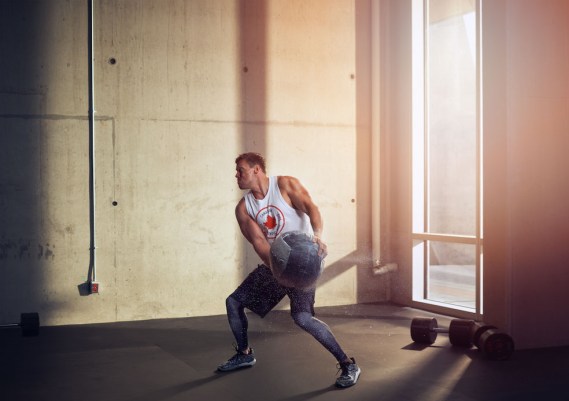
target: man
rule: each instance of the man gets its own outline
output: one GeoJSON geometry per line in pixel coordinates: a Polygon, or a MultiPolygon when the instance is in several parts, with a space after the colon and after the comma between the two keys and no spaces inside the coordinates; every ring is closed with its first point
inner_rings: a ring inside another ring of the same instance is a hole
{"type": "Polygon", "coordinates": [[[319,210],[312,200],[308,192],[296,178],[286,176],[270,177],[266,175],[265,161],[262,156],[256,153],[244,153],[236,158],[236,177],[239,188],[248,191],[236,206],[236,217],[242,233],[251,244],[264,264],[258,266],[226,300],[227,313],[230,327],[236,340],[236,354],[218,367],[218,371],[229,371],[254,365],[256,361],[253,350],[249,345],[247,336],[248,322],[244,309],[246,308],[263,317],[278,304],[285,295],[289,296],[291,307],[291,315],[295,323],[322,344],[337,360],[342,372],[336,381],[337,386],[343,388],[356,384],[361,371],[353,358],[348,358],[336,340],[328,325],[314,317],[315,288],[309,289],[288,288],[279,284],[273,276],[270,269],[270,245],[279,234],[290,231],[302,231],[313,235],[314,241],[318,244],[320,256],[326,256],[327,246],[321,238],[323,223],[319,210]]]}

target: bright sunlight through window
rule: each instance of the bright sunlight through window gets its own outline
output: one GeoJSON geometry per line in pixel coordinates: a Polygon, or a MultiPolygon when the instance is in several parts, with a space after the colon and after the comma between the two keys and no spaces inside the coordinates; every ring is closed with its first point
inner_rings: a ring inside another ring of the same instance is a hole
{"type": "Polygon", "coordinates": [[[480,101],[479,0],[413,0],[413,270],[413,301],[481,314],[482,250],[481,206],[481,162],[480,101]]]}

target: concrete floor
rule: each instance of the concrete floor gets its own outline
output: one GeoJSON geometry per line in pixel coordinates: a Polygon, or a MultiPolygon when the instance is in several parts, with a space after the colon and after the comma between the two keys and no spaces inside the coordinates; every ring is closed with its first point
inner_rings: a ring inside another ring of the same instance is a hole
{"type": "MultiPolygon", "coordinates": [[[[353,401],[406,400],[569,400],[569,391],[566,384],[569,370],[569,348],[517,351],[509,361],[488,361],[474,348],[467,350],[450,347],[447,335],[440,335],[433,346],[423,347],[412,343],[409,334],[410,319],[415,316],[434,316],[424,312],[388,304],[368,304],[339,307],[317,308],[317,316],[328,323],[348,354],[355,357],[363,372],[356,386],[341,390],[333,387],[337,372],[335,360],[313,339],[294,325],[287,311],[274,311],[263,320],[250,313],[250,338],[258,359],[255,367],[224,374],[215,373],[216,366],[233,354],[232,339],[225,316],[220,316],[41,328],[39,337],[23,338],[17,329],[0,329],[0,398],[5,401],[126,400],[135,401],[184,400],[254,401],[349,400],[353,401]]],[[[448,326],[449,318],[437,316],[440,326],[448,326]]]]}

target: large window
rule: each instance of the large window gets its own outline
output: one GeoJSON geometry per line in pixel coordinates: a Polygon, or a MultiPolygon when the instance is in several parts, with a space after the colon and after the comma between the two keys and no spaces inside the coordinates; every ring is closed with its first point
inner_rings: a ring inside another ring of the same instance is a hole
{"type": "Polygon", "coordinates": [[[481,216],[481,177],[480,86],[479,15],[480,0],[413,0],[413,253],[413,297],[415,301],[481,314],[482,237],[481,216]]]}

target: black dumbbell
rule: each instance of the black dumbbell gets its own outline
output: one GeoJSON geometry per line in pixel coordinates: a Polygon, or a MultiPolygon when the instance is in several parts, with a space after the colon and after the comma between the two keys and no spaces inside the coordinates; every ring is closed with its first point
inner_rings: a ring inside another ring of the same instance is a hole
{"type": "Polygon", "coordinates": [[[16,323],[4,324],[0,325],[0,328],[19,327],[21,328],[22,336],[38,336],[39,332],[39,328],[40,322],[38,313],[22,313],[20,317],[20,323],[16,323]]]}
{"type": "Polygon", "coordinates": [[[481,322],[475,322],[474,326],[473,343],[488,359],[497,360],[505,360],[509,359],[514,351],[515,347],[512,337],[496,328],[495,326],[487,325],[481,322]]]}
{"type": "Polygon", "coordinates": [[[467,347],[471,347],[472,345],[474,321],[462,319],[452,319],[449,328],[442,328],[438,327],[438,321],[434,318],[413,318],[410,329],[411,333],[411,337],[414,342],[425,344],[433,344],[437,337],[438,333],[448,333],[450,342],[454,346],[467,347]]]}

